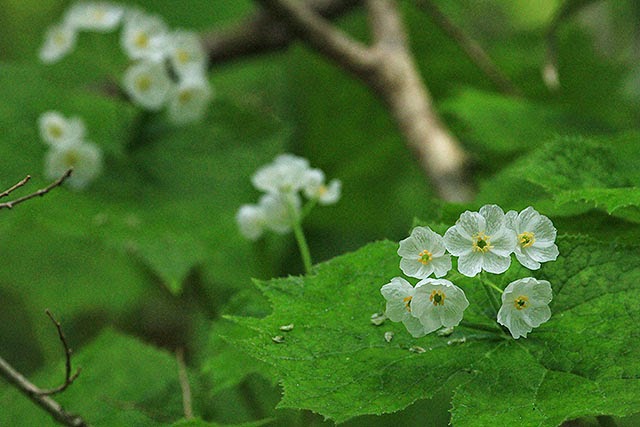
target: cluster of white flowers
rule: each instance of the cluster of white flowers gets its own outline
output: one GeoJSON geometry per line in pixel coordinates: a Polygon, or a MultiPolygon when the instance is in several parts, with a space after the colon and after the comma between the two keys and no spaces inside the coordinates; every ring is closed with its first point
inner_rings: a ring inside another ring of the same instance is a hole
{"type": "Polygon", "coordinates": [[[241,206],[236,216],[237,221],[240,231],[247,239],[258,240],[267,228],[279,234],[284,234],[290,231],[294,223],[302,219],[303,212],[307,213],[311,206],[317,203],[321,205],[328,205],[336,203],[341,195],[341,181],[336,179],[326,183],[325,175],[322,170],[310,167],[308,160],[291,154],[281,154],[273,162],[258,169],[251,180],[255,188],[264,192],[257,204],[249,204],[241,206]],[[303,208],[301,193],[309,200],[308,205],[303,208]]]}
{"type": "Polygon", "coordinates": [[[50,147],[45,160],[45,169],[44,173],[47,179],[55,179],[61,177],[68,169],[73,169],[73,173],[66,181],[70,187],[79,190],[83,189],[91,183],[100,173],[102,169],[102,153],[99,147],[85,139],[85,126],[80,118],[74,117],[68,119],[56,111],[47,111],[40,116],[38,122],[41,138],[50,147]]]}
{"type": "Polygon", "coordinates": [[[206,75],[206,54],[196,33],[183,30],[171,31],[160,17],[147,14],[138,9],[125,7],[107,2],[75,3],[65,14],[61,22],[49,28],[39,55],[41,60],[46,63],[57,62],[74,49],[78,32],[83,31],[107,32],[114,30],[122,24],[121,47],[132,63],[125,72],[122,82],[125,91],[134,103],[148,110],[157,111],[166,106],[169,119],[176,124],[183,124],[199,120],[204,116],[212,95],[212,90],[206,75]]]}
{"type": "MultiPolygon", "coordinates": [[[[505,273],[511,263],[511,253],[524,266],[531,270],[540,269],[541,263],[555,260],[559,254],[555,241],[557,232],[551,221],[530,206],[521,212],[511,211],[505,213],[498,205],[485,205],[477,212],[465,211],[452,227],[448,229],[443,237],[427,227],[416,227],[408,238],[400,241],[398,254],[401,258],[400,267],[404,274],[422,280],[414,287],[404,279],[397,277],[382,287],[381,292],[387,301],[386,316],[393,321],[402,321],[413,336],[420,337],[442,327],[452,327],[458,325],[462,319],[464,310],[469,304],[463,291],[448,280],[428,278],[433,274],[439,278],[445,276],[452,268],[451,255],[458,257],[457,263],[458,271],[465,276],[474,277],[483,270],[495,274],[505,273]]],[[[508,328],[514,338],[525,337],[532,329],[549,320],[551,314],[548,305],[552,298],[550,282],[529,277],[511,282],[502,292],[502,305],[497,316],[497,321],[508,328]]]]}

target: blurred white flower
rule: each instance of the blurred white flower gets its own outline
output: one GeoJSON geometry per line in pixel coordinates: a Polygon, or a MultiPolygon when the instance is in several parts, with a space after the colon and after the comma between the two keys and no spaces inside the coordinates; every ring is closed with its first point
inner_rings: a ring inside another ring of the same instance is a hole
{"type": "Polygon", "coordinates": [[[557,232],[553,224],[549,218],[540,214],[532,207],[528,207],[519,213],[512,211],[507,212],[505,216],[507,227],[511,228],[517,235],[518,240],[514,251],[517,259],[522,265],[532,270],[540,269],[540,262],[555,261],[559,253],[558,249],[555,242],[557,232]]]}
{"type": "Polygon", "coordinates": [[[148,15],[138,10],[130,10],[125,14],[124,27],[121,36],[121,45],[126,54],[132,59],[143,59],[158,62],[162,61],[166,55],[167,33],[167,28],[162,19],[156,16],[148,15]]]}
{"type": "Polygon", "coordinates": [[[211,87],[205,76],[189,75],[172,88],[168,100],[168,118],[175,124],[183,124],[200,120],[205,114],[212,95],[211,87]]]}
{"type": "Polygon", "coordinates": [[[464,310],[470,305],[463,291],[451,282],[445,279],[438,279],[426,278],[417,283],[411,303],[411,309],[412,315],[418,318],[424,329],[427,334],[443,327],[453,327],[458,325],[462,319],[464,310]]]}
{"type": "Polygon", "coordinates": [[[412,314],[412,307],[415,290],[413,286],[403,278],[395,277],[390,283],[383,285],[380,291],[387,302],[386,305],[385,316],[394,322],[402,322],[412,336],[417,338],[426,335],[425,328],[417,317],[412,314]]]}
{"type": "Polygon", "coordinates": [[[497,316],[497,321],[508,328],[513,338],[526,337],[528,333],[550,319],[551,315],[550,309],[548,305],[552,299],[552,291],[550,283],[544,280],[538,280],[532,277],[528,277],[511,282],[505,289],[502,295],[502,305],[497,316]]]}
{"type": "Polygon", "coordinates": [[[85,134],[85,127],[83,121],[79,118],[75,117],[68,119],[58,112],[54,111],[49,111],[44,113],[39,117],[38,122],[41,137],[49,146],[58,147],[68,144],[78,142],[84,138],[85,134]]]}
{"type": "Polygon", "coordinates": [[[95,144],[88,142],[78,142],[76,143],[51,147],[45,158],[45,174],[46,178],[51,180],[56,179],[63,175],[68,169],[72,168],[73,172],[66,182],[71,188],[79,190],[83,189],[89,185],[102,171],[102,155],[101,151],[95,144]]]}
{"type": "Polygon", "coordinates": [[[39,57],[41,61],[48,64],[57,62],[74,49],[76,43],[77,35],[75,29],[67,25],[62,24],[49,27],[45,35],[45,40],[39,52],[39,57]]]}
{"type": "Polygon", "coordinates": [[[452,267],[450,255],[444,251],[446,251],[443,238],[428,227],[415,227],[412,231],[409,237],[399,242],[399,248],[397,252],[402,258],[400,262],[400,267],[405,275],[421,279],[428,277],[434,272],[436,277],[440,277],[445,276],[452,267]]]}
{"type": "Polygon", "coordinates": [[[447,250],[453,255],[458,257],[458,270],[465,276],[472,277],[483,270],[496,274],[504,273],[509,267],[511,262],[510,254],[516,249],[517,237],[514,231],[506,227],[504,211],[498,205],[485,205],[480,209],[479,213],[467,211],[462,214],[455,224],[446,231],[444,239],[447,250]]]}
{"type": "Polygon", "coordinates": [[[340,180],[336,179],[332,180],[328,185],[325,182],[325,176],[323,171],[319,169],[309,169],[305,174],[303,190],[306,197],[313,200],[318,200],[319,205],[328,205],[337,203],[341,196],[341,188],[342,184],[340,180]]]}
{"type": "Polygon", "coordinates": [[[124,12],[124,8],[118,5],[106,2],[80,2],[73,5],[67,12],[64,19],[66,24],[77,30],[85,30],[101,32],[107,32],[116,28],[121,22],[124,12]]]}
{"type": "Polygon", "coordinates": [[[252,183],[256,189],[270,193],[276,194],[284,192],[288,193],[300,190],[305,184],[305,177],[310,165],[306,159],[290,154],[281,154],[273,162],[262,167],[252,176],[252,183]]]}
{"type": "Polygon", "coordinates": [[[265,216],[265,223],[266,227],[280,234],[288,233],[292,228],[293,223],[297,220],[300,214],[301,202],[299,195],[295,193],[279,194],[273,194],[269,193],[262,196],[259,201],[258,205],[262,210],[265,216]]]}
{"type": "Polygon", "coordinates": [[[246,238],[254,241],[260,238],[263,234],[266,223],[266,216],[263,209],[260,206],[247,204],[240,207],[236,215],[236,221],[242,235],[246,238]]]}
{"type": "Polygon", "coordinates": [[[206,70],[206,65],[207,57],[198,34],[191,31],[179,30],[171,33],[167,36],[166,47],[168,58],[173,69],[180,78],[186,77],[194,73],[203,75],[206,70]]]}
{"type": "Polygon", "coordinates": [[[140,61],[130,66],[126,71],[123,80],[123,86],[125,91],[132,99],[136,103],[149,110],[157,110],[161,108],[165,102],[173,86],[164,64],[150,61],[140,61]]]}

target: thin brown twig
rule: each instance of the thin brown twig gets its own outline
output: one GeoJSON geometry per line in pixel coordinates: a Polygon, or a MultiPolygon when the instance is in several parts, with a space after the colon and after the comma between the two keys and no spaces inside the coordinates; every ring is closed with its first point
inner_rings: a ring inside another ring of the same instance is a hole
{"type": "MultiPolygon", "coordinates": [[[[72,169],[69,169],[59,178],[44,188],[40,189],[33,193],[29,194],[8,202],[0,203],[0,209],[6,208],[11,209],[16,205],[36,197],[43,196],[53,189],[61,185],[72,173],[72,169]]],[[[4,195],[8,194],[12,191],[26,183],[30,177],[28,177],[23,180],[9,189],[2,193],[4,195]]]]}
{"type": "Polygon", "coordinates": [[[460,27],[450,20],[432,0],[417,0],[416,2],[420,9],[426,12],[437,26],[441,28],[444,32],[460,46],[470,59],[489,79],[497,89],[504,93],[509,95],[520,96],[521,94],[517,87],[512,82],[496,65],[479,43],[460,27]]]}
{"type": "MultiPolygon", "coordinates": [[[[22,393],[52,416],[53,419],[60,424],[72,427],[84,427],[88,426],[87,422],[80,416],[67,412],[59,403],[48,395],[49,394],[33,384],[5,360],[0,356],[0,375],[22,393]]],[[[61,327],[47,310],[47,315],[52,319],[62,339],[61,327]]],[[[70,356],[70,351],[66,344],[66,340],[62,340],[68,359],[70,356]]],[[[68,374],[64,383],[68,386],[73,380],[69,381],[68,374]]],[[[69,368],[70,373],[70,363],[68,360],[69,368]]],[[[73,379],[78,376],[76,374],[73,379]]]]}
{"type": "Polygon", "coordinates": [[[183,403],[183,407],[185,419],[190,419],[194,418],[192,404],[191,389],[188,377],[186,364],[184,357],[184,350],[182,347],[178,347],[175,352],[178,369],[179,380],[182,392],[183,403]]]}
{"type": "Polygon", "coordinates": [[[2,198],[7,196],[14,191],[19,188],[23,186],[31,179],[31,175],[27,175],[26,177],[8,189],[1,193],[0,194],[0,198],[2,198]]]}
{"type": "Polygon", "coordinates": [[[59,393],[67,389],[77,378],[81,372],[81,368],[78,368],[74,374],[71,373],[72,369],[71,361],[72,351],[67,342],[61,326],[60,322],[56,320],[50,311],[46,308],[45,312],[55,326],[57,330],[59,338],[63,346],[65,353],[65,378],[63,384],[54,388],[46,390],[41,390],[38,394],[45,395],[51,395],[59,393]]]}

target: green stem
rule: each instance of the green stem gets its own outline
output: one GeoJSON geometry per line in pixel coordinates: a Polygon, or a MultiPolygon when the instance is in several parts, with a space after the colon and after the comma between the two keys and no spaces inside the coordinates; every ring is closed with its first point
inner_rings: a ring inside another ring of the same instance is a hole
{"type": "Polygon", "coordinates": [[[501,328],[496,324],[492,325],[494,326],[489,325],[471,322],[468,322],[463,320],[462,322],[461,320],[460,326],[465,327],[470,329],[474,329],[483,331],[487,331],[495,333],[496,332],[501,332],[501,328]]]}
{"type": "Polygon", "coordinates": [[[505,293],[504,292],[503,290],[493,283],[485,278],[482,278],[483,283],[491,287],[496,290],[501,294],[505,293]]]}
{"type": "Polygon", "coordinates": [[[297,211],[292,199],[292,194],[286,197],[289,214],[292,220],[292,226],[305,269],[306,274],[311,274],[312,262],[310,252],[302,227],[302,214],[297,211]]]}
{"type": "Polygon", "coordinates": [[[499,311],[500,307],[495,295],[492,290],[489,284],[488,284],[483,281],[482,280],[483,289],[484,289],[491,304],[493,308],[496,313],[499,311]]]}

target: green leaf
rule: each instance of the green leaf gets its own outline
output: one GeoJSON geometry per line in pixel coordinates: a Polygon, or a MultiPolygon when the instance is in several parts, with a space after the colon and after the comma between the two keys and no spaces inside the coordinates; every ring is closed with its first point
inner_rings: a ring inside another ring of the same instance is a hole
{"type": "MultiPolygon", "coordinates": [[[[440,390],[455,389],[453,422],[460,427],[495,423],[497,413],[503,425],[553,426],[575,417],[605,414],[623,416],[635,413],[640,404],[640,364],[634,356],[640,349],[639,332],[628,326],[640,321],[640,315],[634,308],[640,301],[638,248],[603,244],[585,237],[559,237],[560,256],[556,262],[548,263],[536,276],[550,281],[554,290],[551,320],[533,331],[527,339],[513,340],[499,329],[478,280],[450,272],[449,278],[464,289],[471,303],[464,320],[496,328],[496,333],[460,327],[448,338],[434,334],[418,339],[411,338],[401,324],[386,323],[378,327],[371,324],[369,316],[385,307],[379,288],[399,273],[396,243],[377,243],[317,266],[311,276],[272,280],[259,285],[272,304],[274,313],[263,319],[235,318],[255,332],[251,338],[238,340],[238,344],[275,368],[282,381],[284,395],[280,406],[311,409],[338,422],[363,414],[378,414],[397,411],[420,399],[428,398],[440,390]],[[292,332],[279,332],[279,325],[295,323],[292,332]],[[392,331],[396,334],[391,342],[385,342],[384,331],[392,331]],[[273,342],[274,335],[283,335],[282,342],[273,342]],[[425,352],[414,352],[420,346],[425,352]]],[[[492,280],[504,287],[508,282],[532,274],[515,263],[506,274],[492,280]]]]}
{"type": "Polygon", "coordinates": [[[212,422],[205,421],[196,417],[195,419],[183,420],[177,422],[171,425],[174,427],[257,427],[271,423],[274,420],[268,419],[252,422],[243,423],[237,424],[223,424],[212,422]]]}
{"type": "MultiPolygon", "coordinates": [[[[166,425],[182,416],[182,398],[178,377],[178,369],[174,358],[165,352],[142,343],[135,339],[107,329],[91,343],[73,355],[73,366],[82,368],[81,374],[69,388],[54,398],[68,411],[82,416],[90,425],[103,426],[133,425],[140,426],[151,426],[166,425]]],[[[34,406],[32,402],[11,387],[0,391],[0,403],[4,409],[0,413],[0,425],[51,425],[50,415],[34,406]]],[[[64,370],[60,363],[49,367],[30,379],[36,384],[43,387],[60,383],[64,370]]]]}

